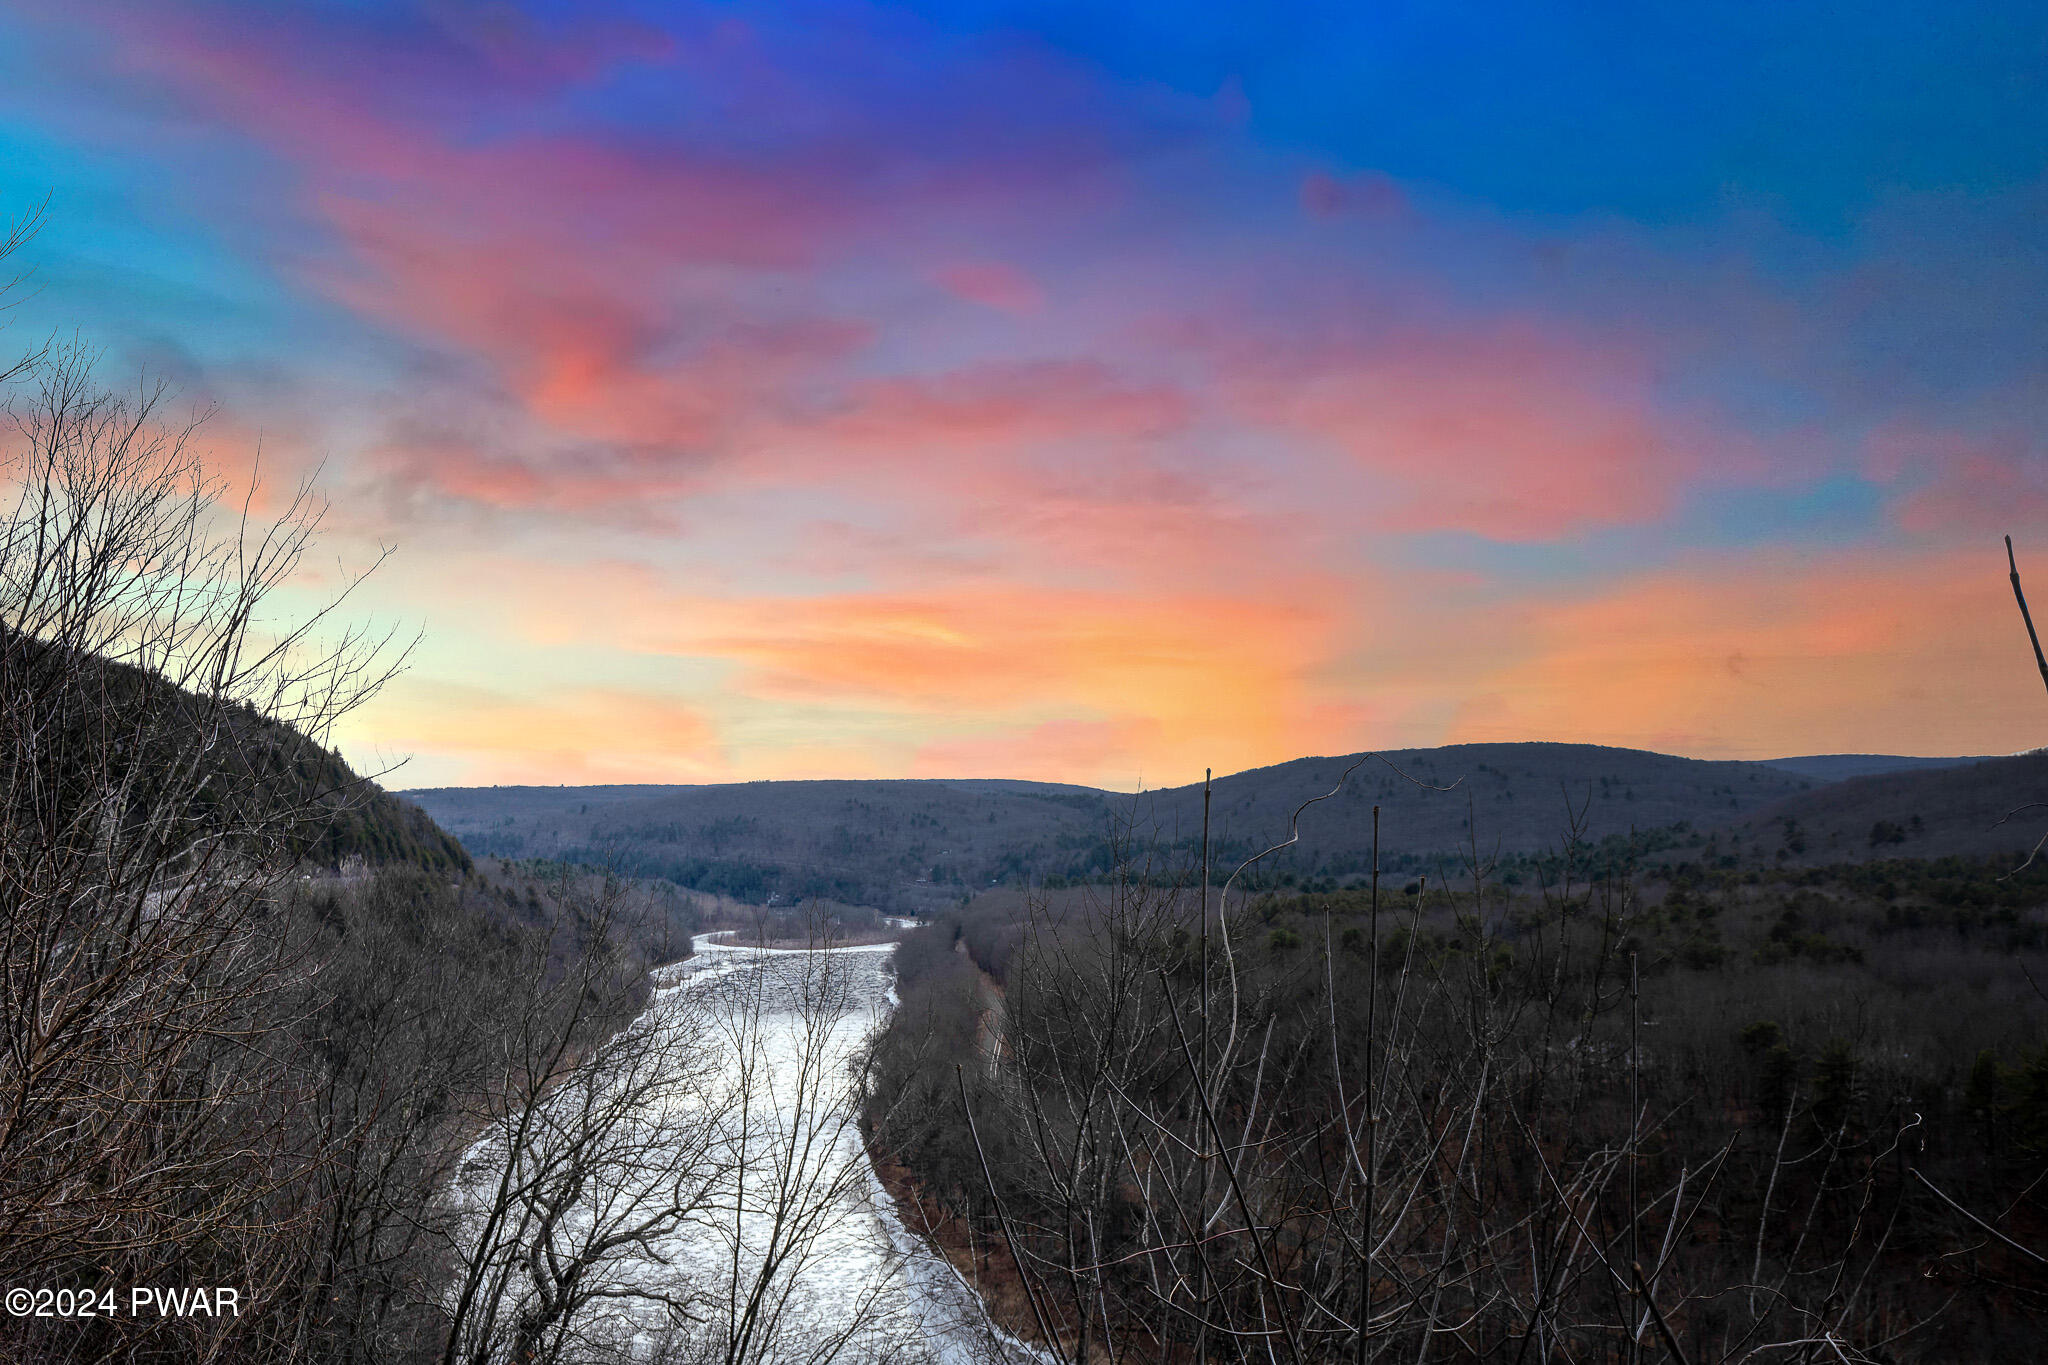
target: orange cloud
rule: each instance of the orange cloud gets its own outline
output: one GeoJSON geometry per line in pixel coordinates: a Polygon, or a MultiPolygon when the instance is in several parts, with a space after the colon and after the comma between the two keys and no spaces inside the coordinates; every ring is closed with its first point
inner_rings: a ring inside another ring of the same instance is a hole
{"type": "MultiPolygon", "coordinates": [[[[613,688],[570,688],[525,697],[468,685],[406,677],[376,707],[376,749],[414,755],[436,781],[452,771],[464,781],[520,781],[558,783],[725,781],[732,773],[715,727],[699,708],[678,699],[613,688]]],[[[407,767],[398,768],[387,782],[410,786],[422,784],[407,767]]],[[[351,753],[368,748],[352,733],[351,753]]]]}
{"type": "Polygon", "coordinates": [[[912,749],[881,755],[888,772],[960,760],[977,743],[991,756],[1022,749],[1001,736],[1036,732],[1125,786],[1149,770],[1201,758],[1220,767],[1270,761],[1326,743],[1334,725],[1354,719],[1346,697],[1327,683],[1328,662],[1341,645],[1348,609],[1338,584],[1302,581],[1269,597],[1155,593],[1141,601],[1113,592],[969,583],[924,593],[720,598],[665,593],[642,572],[580,568],[570,583],[533,572],[493,578],[493,592],[520,594],[519,626],[527,640],[558,651],[621,650],[723,664],[720,707],[789,718],[807,740],[841,746],[859,742],[886,748],[914,735],[912,749]]]}
{"type": "Polygon", "coordinates": [[[1706,756],[1752,757],[1811,752],[1999,753],[2034,746],[2043,736],[2044,704],[1994,541],[1977,554],[1952,553],[1888,560],[1861,555],[1818,564],[1787,557],[1738,565],[1705,565],[1573,599],[1517,603],[1512,617],[1469,624],[1493,644],[1495,664],[1443,682],[1462,696],[1444,741],[1549,739],[1632,745],[1706,756]]]}
{"type": "Polygon", "coordinates": [[[1296,605],[1217,597],[1155,596],[1138,611],[1124,595],[1001,586],[929,595],[845,595],[690,605],[690,613],[705,623],[679,635],[676,642],[751,664],[761,686],[788,695],[850,697],[872,702],[1004,707],[1079,701],[1116,709],[1133,701],[1161,711],[1191,714],[1210,703],[1293,691],[1290,680],[1331,625],[1331,613],[1307,599],[1296,605]]]}
{"type": "Polygon", "coordinates": [[[912,776],[961,778],[995,775],[1030,780],[1087,784],[1098,781],[1114,787],[1132,786],[1134,777],[1156,786],[1178,781],[1177,768],[1134,773],[1134,756],[1163,752],[1158,725],[1149,719],[1063,720],[934,740],[917,749],[910,768],[912,776]]]}
{"type": "Polygon", "coordinates": [[[2035,744],[2046,712],[1994,541],[1981,553],[1696,561],[1642,580],[1575,589],[1514,591],[1458,574],[1408,575],[1364,587],[1321,578],[1244,584],[1238,593],[1035,588],[968,578],[918,591],[727,597],[678,593],[642,566],[445,563],[440,570],[505,615],[474,619],[485,639],[511,634],[533,662],[507,678],[508,696],[431,690],[375,717],[379,732],[477,780],[693,780],[834,773],[1020,776],[1127,788],[1180,780],[1200,764],[1230,771],[1315,752],[1467,741],[1572,740],[1729,758],[1823,751],[2006,752],[2035,744]],[[673,660],[675,697],[546,682],[553,669],[609,674],[633,656],[673,660]]]}

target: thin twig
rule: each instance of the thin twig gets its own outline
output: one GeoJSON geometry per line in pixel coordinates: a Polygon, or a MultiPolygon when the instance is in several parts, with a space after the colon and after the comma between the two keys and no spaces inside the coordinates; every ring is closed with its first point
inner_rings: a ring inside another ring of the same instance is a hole
{"type": "Polygon", "coordinates": [[[2044,655],[2022,588],[2010,535],[2004,538],[2008,555],[2010,581],[2029,636],[2037,663],[2044,682],[2044,686],[2048,686],[2048,655],[2044,655]]]}
{"type": "Polygon", "coordinates": [[[1973,1213],[1942,1191],[1917,1169],[1913,1167],[1911,1174],[1950,1207],[2008,1246],[2040,1264],[2048,1266],[2048,1259],[2015,1241],[1973,1213]]]}
{"type": "Polygon", "coordinates": [[[1690,1365],[1685,1355],[1655,1298],[1654,1294],[1639,1262],[1634,1262],[1631,1266],[1638,1287],[1664,1343],[1678,1365],[1690,1365]]]}
{"type": "Polygon", "coordinates": [[[964,1083],[964,1070],[956,1063],[956,1082],[959,1088],[963,1109],[985,1180],[1015,1261],[1035,1319],[1049,1348],[1057,1353],[1060,1349],[1059,1342],[1051,1330],[1023,1260],[1022,1248],[1011,1227],[979,1137],[964,1083]]]}

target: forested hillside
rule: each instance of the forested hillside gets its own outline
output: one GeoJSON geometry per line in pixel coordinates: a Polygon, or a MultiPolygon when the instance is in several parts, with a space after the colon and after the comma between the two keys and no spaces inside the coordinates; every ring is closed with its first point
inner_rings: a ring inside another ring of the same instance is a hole
{"type": "MultiPolygon", "coordinates": [[[[405,792],[478,856],[549,857],[620,866],[636,874],[757,901],[818,896],[909,911],[950,904],[966,891],[996,883],[1097,880],[1132,856],[1184,856],[1202,829],[1202,787],[1197,783],[1131,795],[1077,787],[1003,780],[770,782],[692,787],[456,788],[405,792]]],[[[1371,846],[1370,806],[1383,805],[1387,866],[1416,866],[1477,843],[1487,852],[1534,853],[1558,845],[1573,828],[1588,841],[1639,830],[1708,825],[1809,788],[1810,780],[1763,764],[1701,761],[1625,749],[1535,743],[1461,746],[1298,761],[1216,778],[1212,798],[1213,845],[1219,861],[1240,859],[1286,836],[1293,811],[1342,783],[1341,793],[1304,814],[1301,844],[1271,866],[1272,875],[1345,880],[1365,873],[1371,846]]]]}
{"type": "Polygon", "coordinates": [[[1786,797],[1755,810],[1729,826],[1724,843],[1740,843],[1763,855],[1805,865],[1884,857],[1974,856],[2032,849],[2048,825],[2048,753],[2034,752],[1961,766],[1861,776],[1786,797]]]}
{"type": "Polygon", "coordinates": [[[477,855],[554,858],[600,865],[754,903],[819,898],[911,911],[954,901],[969,887],[1050,867],[1087,867],[1098,851],[1116,808],[1116,798],[1089,789],[1017,782],[821,781],[685,787],[443,789],[405,792],[477,855]]]}
{"type": "MultiPolygon", "coordinates": [[[[469,853],[415,804],[393,796],[352,770],[338,754],[245,702],[207,696],[144,666],[113,660],[72,643],[49,643],[0,625],[0,668],[19,690],[16,698],[43,697],[53,702],[35,748],[43,778],[34,797],[45,819],[67,824],[98,802],[109,787],[127,788],[129,819],[146,809],[193,829],[269,826],[272,813],[282,816],[283,851],[317,868],[406,865],[460,874],[473,867],[469,853]],[[204,732],[209,740],[197,756],[182,751],[194,732],[204,732]],[[123,733],[123,744],[111,751],[103,741],[113,729],[123,733]]],[[[15,715],[17,724],[33,713],[26,708],[15,715]]]]}
{"type": "Polygon", "coordinates": [[[1143,1351],[1183,1360],[1218,1342],[1284,1340],[1300,1359],[1345,1358],[1346,1324],[1371,1320],[1378,1358],[1751,1360],[1764,1343],[1843,1344],[1846,1359],[1931,1361],[2033,1359],[2048,1298],[2048,1046],[2048,868],[2000,859],[1888,859],[1812,869],[1721,856],[1713,862],[1604,859],[1597,877],[1554,862],[1546,885],[1511,885],[1468,866],[1367,890],[1211,895],[1208,933],[1194,876],[1042,892],[989,891],[908,937],[898,952],[901,1005],[878,1048],[870,1136],[898,1194],[1025,1336],[1059,1341],[1065,1359],[1143,1351]]]}

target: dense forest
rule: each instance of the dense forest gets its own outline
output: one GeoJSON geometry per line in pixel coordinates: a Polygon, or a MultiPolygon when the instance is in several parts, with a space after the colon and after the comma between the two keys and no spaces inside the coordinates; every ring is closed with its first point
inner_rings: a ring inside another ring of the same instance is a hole
{"type": "Polygon", "coordinates": [[[1824,866],[1638,848],[1606,839],[1529,860],[1454,860],[1357,890],[1255,889],[1216,871],[1205,904],[1199,870],[1133,856],[1131,875],[1086,889],[988,892],[903,941],[897,956],[902,1005],[876,1046],[874,1148],[899,1195],[1020,1333],[1070,1359],[1905,1360],[2031,1359],[2048,1292],[2048,867],[2024,857],[1881,858],[1824,866]]]}

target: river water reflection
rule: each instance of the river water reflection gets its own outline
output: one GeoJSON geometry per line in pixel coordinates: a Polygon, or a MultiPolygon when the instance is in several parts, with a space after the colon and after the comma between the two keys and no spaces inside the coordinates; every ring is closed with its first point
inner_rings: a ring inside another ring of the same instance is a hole
{"type": "MultiPolygon", "coordinates": [[[[648,1361],[878,1362],[949,1365],[1037,1356],[989,1326],[978,1299],[953,1268],[904,1227],[859,1138],[853,1068],[862,1046],[895,1005],[889,945],[794,951],[733,947],[704,935],[692,959],[657,971],[653,998],[626,1036],[643,1043],[654,1117],[639,1121],[661,1141],[578,1190],[563,1241],[590,1244],[609,1226],[638,1231],[631,1219],[672,1199],[683,1211],[612,1247],[589,1281],[613,1287],[586,1306],[567,1357],[618,1351],[648,1361]]],[[[503,1321],[533,1315],[537,1279],[516,1250],[504,1253],[503,1321]]],[[[460,1196],[477,1208],[505,1164],[484,1143],[460,1196]]],[[[554,1100],[558,1107],[591,1101],[573,1091],[554,1100]]]]}

